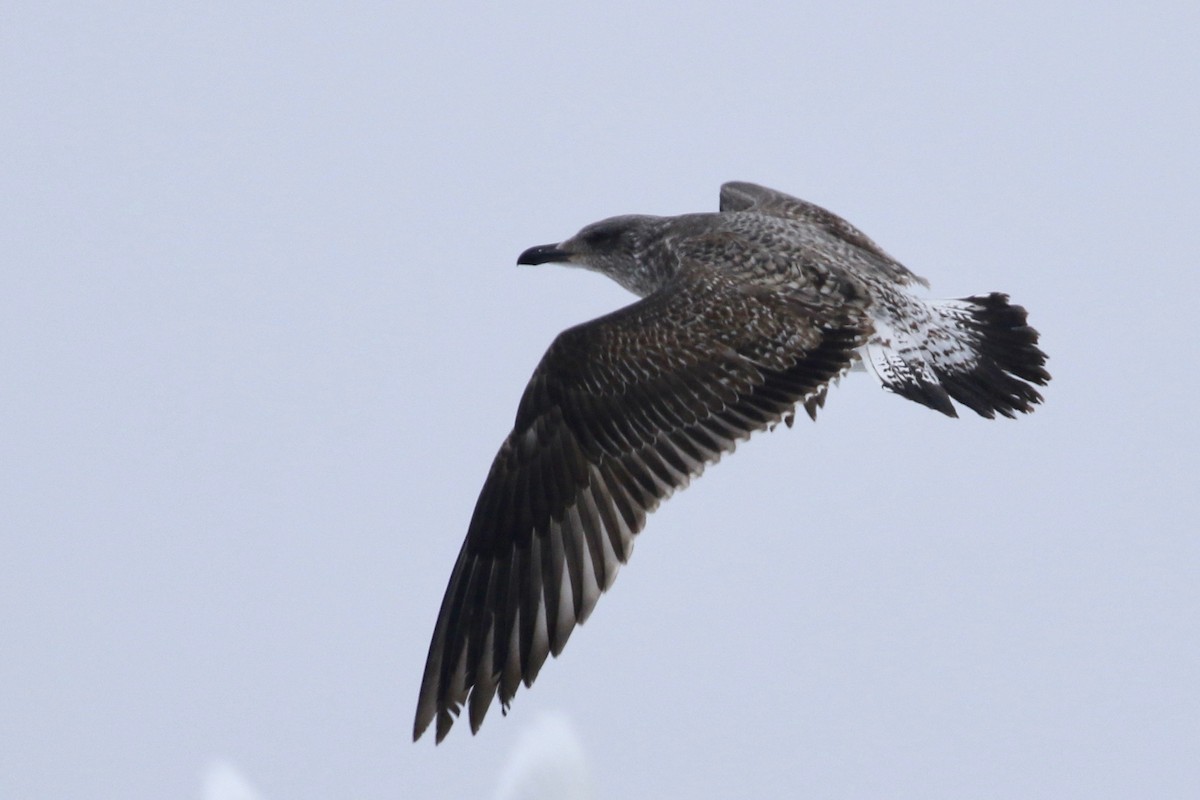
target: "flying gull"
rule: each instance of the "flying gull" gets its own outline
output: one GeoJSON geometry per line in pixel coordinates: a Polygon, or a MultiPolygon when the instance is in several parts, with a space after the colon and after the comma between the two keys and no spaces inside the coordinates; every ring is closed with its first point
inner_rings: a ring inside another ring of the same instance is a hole
{"type": "Polygon", "coordinates": [[[465,704],[475,733],[497,693],[505,711],[521,683],[530,686],[549,654],[557,655],[630,556],[634,538],[658,504],[756,431],[791,423],[798,403],[814,418],[830,384],[855,365],[868,365],[886,389],[953,417],[956,402],[987,418],[1030,412],[1042,398],[1032,385],[1049,381],[1036,330],[1026,325],[1026,311],[1000,292],[951,300],[923,300],[913,289],[926,284],[856,228],[819,206],[758,185],[739,182],[721,186],[719,212],[665,217],[634,215],[603,219],[558,244],[529,248],[517,264],[565,263],[601,272],[641,298],[631,305],[560,333],[543,357],[520,400],[513,429],[495,457],[475,508],[438,615],[417,704],[414,740],[436,719],[436,741],[442,740],[465,704]]]}

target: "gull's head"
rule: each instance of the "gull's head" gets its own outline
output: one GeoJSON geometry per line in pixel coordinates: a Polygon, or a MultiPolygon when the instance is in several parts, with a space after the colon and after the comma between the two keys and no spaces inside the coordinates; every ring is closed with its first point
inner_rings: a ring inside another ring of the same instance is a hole
{"type": "Polygon", "coordinates": [[[648,284],[654,277],[648,267],[647,250],[660,235],[665,218],[641,215],[627,215],[610,218],[588,225],[573,236],[557,244],[535,246],[524,251],[518,258],[518,265],[535,265],[547,263],[560,263],[582,267],[605,274],[626,288],[641,295],[651,292],[657,286],[648,284]]]}

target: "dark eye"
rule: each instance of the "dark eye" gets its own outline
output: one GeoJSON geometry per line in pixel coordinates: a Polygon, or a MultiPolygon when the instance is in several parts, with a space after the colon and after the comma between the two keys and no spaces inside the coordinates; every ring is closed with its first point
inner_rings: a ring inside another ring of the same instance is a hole
{"type": "Polygon", "coordinates": [[[619,232],[612,228],[600,228],[586,233],[583,238],[586,244],[590,247],[596,249],[605,249],[613,247],[617,242],[619,238],[619,232]]]}

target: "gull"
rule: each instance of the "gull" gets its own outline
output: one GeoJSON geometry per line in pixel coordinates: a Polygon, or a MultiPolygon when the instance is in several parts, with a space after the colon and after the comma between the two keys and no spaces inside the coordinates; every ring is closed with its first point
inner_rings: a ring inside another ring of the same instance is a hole
{"type": "Polygon", "coordinates": [[[641,298],[630,305],[560,333],[538,364],[518,404],[514,426],[495,457],[478,500],[440,608],[423,676],[414,723],[414,741],[436,720],[436,740],[440,743],[465,705],[475,733],[496,696],[506,711],[520,684],[530,686],[549,655],[557,656],[627,560],[649,513],[752,433],[791,423],[799,405],[815,420],[831,384],[857,365],[874,373],[885,389],[953,417],[958,404],[986,418],[1030,412],[1042,399],[1035,387],[1050,380],[1026,311],[1000,292],[948,300],[925,300],[917,290],[928,285],[851,224],[817,205],[755,184],[731,181],[720,189],[719,212],[666,216],[624,215],[596,222],[560,243],[529,248],[518,257],[518,265],[565,264],[600,272],[641,298]]]}

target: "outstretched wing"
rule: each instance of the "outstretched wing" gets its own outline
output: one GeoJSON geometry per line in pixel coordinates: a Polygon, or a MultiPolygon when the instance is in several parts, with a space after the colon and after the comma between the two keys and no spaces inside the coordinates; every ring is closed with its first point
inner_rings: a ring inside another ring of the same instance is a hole
{"type": "Polygon", "coordinates": [[[549,654],[559,654],[576,624],[583,622],[630,554],[634,537],[657,504],[753,432],[790,419],[796,403],[813,397],[849,366],[853,351],[865,341],[864,325],[845,311],[829,313],[776,296],[754,296],[710,276],[669,286],[617,312],[560,333],[537,367],[520,402],[515,425],[494,460],[476,506],[438,616],[418,700],[414,739],[437,717],[437,741],[446,735],[463,704],[469,703],[470,728],[477,731],[497,691],[506,709],[521,682],[529,687],[549,654]]]}
{"type": "Polygon", "coordinates": [[[721,186],[719,210],[723,212],[750,211],[766,215],[810,224],[873,257],[876,265],[888,278],[902,285],[915,282],[927,287],[929,282],[913,273],[889,255],[863,232],[841,217],[819,206],[781,192],[748,182],[727,182],[721,186]]]}

